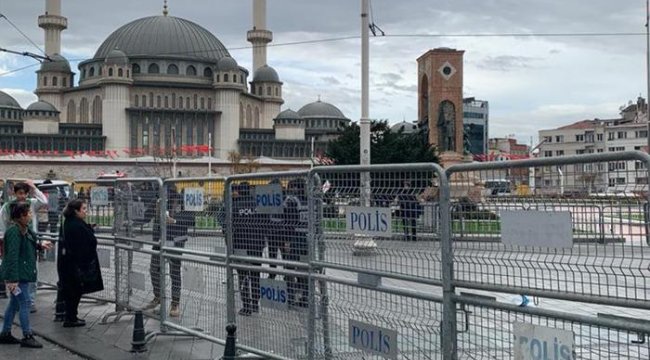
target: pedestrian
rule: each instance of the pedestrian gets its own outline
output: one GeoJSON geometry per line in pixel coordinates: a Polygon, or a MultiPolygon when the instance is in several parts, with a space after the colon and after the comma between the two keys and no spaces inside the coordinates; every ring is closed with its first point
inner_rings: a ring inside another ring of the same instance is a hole
{"type": "MultiPolygon", "coordinates": [[[[241,255],[261,258],[264,245],[264,231],[261,227],[261,218],[256,212],[256,205],[255,200],[251,194],[250,185],[246,182],[242,182],[235,188],[236,192],[233,202],[232,229],[233,249],[235,255],[241,255]]],[[[260,272],[247,270],[237,269],[239,287],[241,299],[243,306],[238,313],[243,316],[249,316],[255,312],[259,312],[260,284],[260,272]]],[[[261,267],[261,263],[250,263],[251,266],[261,267]]]]}
{"type": "Polygon", "coordinates": [[[422,208],[411,186],[410,181],[405,181],[401,193],[396,197],[399,205],[399,212],[404,233],[404,239],[407,241],[417,241],[416,223],[417,219],[422,213],[422,208]]]}
{"type": "Polygon", "coordinates": [[[48,241],[38,242],[36,234],[30,226],[32,216],[31,203],[25,202],[19,202],[9,206],[10,217],[13,222],[7,229],[4,235],[3,248],[4,257],[0,272],[0,277],[5,283],[7,291],[11,294],[10,299],[4,314],[3,330],[0,334],[0,344],[16,344],[20,343],[21,347],[36,348],[43,348],[41,344],[34,338],[29,319],[30,300],[29,293],[29,283],[35,283],[37,278],[36,259],[37,251],[43,249],[48,250],[52,248],[52,244],[48,241]],[[16,312],[18,312],[24,339],[18,341],[11,333],[11,329],[16,312]]]}
{"type": "Polygon", "coordinates": [[[87,211],[87,203],[79,198],[69,202],[63,212],[64,220],[60,246],[58,252],[57,267],[61,289],[65,305],[65,312],[64,327],[77,327],[85,325],[85,321],[78,318],[78,306],[82,295],[102,291],[104,287],[97,251],[97,240],[94,233],[94,228],[85,222],[87,211]]]}
{"type": "MultiPolygon", "coordinates": [[[[308,253],[308,244],[307,240],[308,230],[308,212],[305,179],[293,179],[288,183],[287,190],[287,194],[284,204],[285,229],[289,246],[289,251],[286,259],[292,261],[299,261],[306,262],[308,253]]],[[[288,302],[289,306],[308,307],[308,281],[307,276],[292,276],[287,279],[288,302]]],[[[287,269],[299,271],[292,267],[287,269]]]]}
{"type": "MultiPolygon", "coordinates": [[[[268,255],[269,259],[276,260],[279,253],[281,253],[284,260],[286,256],[285,250],[285,243],[287,239],[283,215],[282,213],[278,214],[274,213],[269,215],[267,224],[268,228],[267,238],[268,248],[268,255]]],[[[274,177],[269,183],[269,185],[277,185],[282,186],[280,180],[274,177]]],[[[271,279],[275,279],[276,275],[275,273],[269,273],[268,278],[271,279]]],[[[276,264],[270,264],[270,268],[276,268],[276,264]]],[[[282,198],[284,199],[284,193],[282,198]]]]}
{"type": "MultiPolygon", "coordinates": [[[[189,228],[194,226],[195,222],[194,213],[185,210],[182,194],[178,193],[173,185],[169,186],[167,192],[166,227],[166,246],[172,246],[178,248],[185,248],[185,243],[189,240],[188,234],[189,228]]],[[[182,285],[181,268],[181,261],[178,259],[168,259],[169,264],[171,283],[171,293],[172,299],[169,312],[170,317],[180,317],[180,302],[182,285]]],[[[160,255],[156,254],[151,256],[150,267],[150,273],[154,296],[154,298],[142,309],[147,310],[154,309],[160,305],[162,296],[160,282],[161,270],[160,255]]],[[[160,251],[161,247],[161,232],[159,211],[160,203],[160,199],[156,206],[156,214],[153,221],[153,242],[159,244],[152,247],[152,251],[160,251]]]]}
{"type": "MultiPolygon", "coordinates": [[[[17,202],[25,202],[29,203],[32,214],[30,225],[30,229],[36,234],[38,233],[38,220],[35,216],[41,208],[47,205],[47,198],[34,184],[32,180],[25,180],[27,181],[15,183],[13,187],[15,199],[5,204],[0,210],[0,237],[1,239],[5,231],[11,224],[11,214],[9,209],[11,205],[17,202]]],[[[29,290],[28,294],[30,298],[30,312],[36,312],[35,299],[37,287],[36,281],[29,284],[29,290]]]]}

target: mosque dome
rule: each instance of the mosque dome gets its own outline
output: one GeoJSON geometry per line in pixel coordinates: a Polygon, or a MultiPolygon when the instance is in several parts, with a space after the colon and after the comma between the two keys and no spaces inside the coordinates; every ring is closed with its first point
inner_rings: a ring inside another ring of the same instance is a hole
{"type": "Polygon", "coordinates": [[[283,119],[290,120],[302,120],[302,117],[296,112],[290,109],[288,109],[279,113],[276,117],[276,119],[280,119],[285,120],[283,119]]]}
{"type": "Polygon", "coordinates": [[[43,101],[38,101],[29,105],[26,110],[29,111],[45,111],[58,112],[58,110],[51,104],[47,102],[43,101]]]}
{"type": "Polygon", "coordinates": [[[236,71],[239,69],[237,63],[235,59],[229,56],[225,56],[219,60],[217,68],[218,68],[218,71],[228,72],[229,71],[236,71]]]}
{"type": "Polygon", "coordinates": [[[51,61],[45,61],[41,64],[40,71],[45,71],[62,72],[71,73],[71,68],[69,62],[64,57],[59,54],[54,54],[50,56],[51,61]]]}
{"type": "Polygon", "coordinates": [[[318,100],[302,107],[297,113],[303,118],[311,117],[316,118],[330,118],[347,119],[343,113],[335,106],[331,104],[318,100]]]}
{"type": "Polygon", "coordinates": [[[279,77],[275,69],[267,65],[264,65],[255,71],[253,77],[253,82],[280,82],[279,77]]]}
{"type": "Polygon", "coordinates": [[[135,20],[119,28],[109,35],[98,49],[94,56],[93,60],[104,60],[113,49],[119,49],[129,57],[151,57],[181,59],[198,60],[216,62],[224,56],[230,56],[224,45],[211,33],[206,29],[195,23],[185,19],[171,16],[152,16],[135,20]]]}
{"type": "Polygon", "coordinates": [[[0,107],[5,108],[13,108],[22,109],[20,105],[13,97],[6,93],[2,91],[0,91],[0,107]]]}
{"type": "Polygon", "coordinates": [[[105,64],[108,65],[116,65],[121,66],[128,65],[128,58],[124,52],[118,49],[112,49],[108,54],[105,59],[105,64]]]}
{"type": "Polygon", "coordinates": [[[405,134],[409,134],[414,133],[418,130],[418,128],[417,124],[410,122],[402,121],[402,122],[395,124],[391,127],[391,131],[396,133],[400,131],[401,131],[405,134]]]}

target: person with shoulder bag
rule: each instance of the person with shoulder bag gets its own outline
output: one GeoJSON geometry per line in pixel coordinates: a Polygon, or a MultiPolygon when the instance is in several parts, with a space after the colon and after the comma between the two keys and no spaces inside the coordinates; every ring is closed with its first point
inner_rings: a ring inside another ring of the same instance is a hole
{"type": "Polygon", "coordinates": [[[52,248],[50,241],[37,242],[37,235],[29,225],[32,217],[31,204],[27,202],[13,203],[9,208],[13,224],[8,227],[4,235],[3,248],[4,257],[0,272],[0,277],[5,283],[7,292],[11,294],[11,298],[5,309],[3,327],[0,336],[0,344],[19,344],[23,347],[32,348],[42,348],[42,344],[35,340],[30,325],[29,317],[31,304],[29,284],[35,282],[37,278],[36,258],[38,250],[48,250],[52,248]],[[24,339],[20,340],[13,337],[11,333],[14,317],[18,312],[24,339]]]}
{"type": "Polygon", "coordinates": [[[87,207],[85,200],[76,199],[69,202],[63,212],[64,220],[57,267],[62,292],[65,304],[65,314],[64,327],[77,327],[85,325],[85,321],[78,318],[78,306],[82,295],[102,291],[104,287],[97,251],[97,240],[95,236],[93,227],[85,222],[87,207]]]}

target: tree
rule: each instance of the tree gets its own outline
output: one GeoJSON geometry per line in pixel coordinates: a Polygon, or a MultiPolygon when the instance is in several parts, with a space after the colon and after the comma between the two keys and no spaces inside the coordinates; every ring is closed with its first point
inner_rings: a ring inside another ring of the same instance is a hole
{"type": "Polygon", "coordinates": [[[251,155],[244,157],[239,152],[235,151],[230,151],[227,156],[230,163],[230,170],[231,174],[251,173],[255,172],[259,169],[260,165],[251,155]]]}
{"type": "MultiPolygon", "coordinates": [[[[401,131],[397,132],[391,131],[387,121],[371,121],[371,164],[430,162],[439,162],[434,148],[429,144],[423,130],[414,133],[406,134],[401,131]]],[[[359,164],[360,160],[360,138],[360,128],[357,123],[353,123],[345,128],[341,136],[334,140],[330,141],[327,148],[326,155],[338,165],[359,164]]]]}

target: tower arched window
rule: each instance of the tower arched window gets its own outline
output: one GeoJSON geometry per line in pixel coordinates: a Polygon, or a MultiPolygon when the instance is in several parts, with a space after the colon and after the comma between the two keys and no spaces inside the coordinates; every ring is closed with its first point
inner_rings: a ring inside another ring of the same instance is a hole
{"type": "Polygon", "coordinates": [[[224,82],[229,82],[229,74],[224,74],[224,82]]]}
{"type": "Polygon", "coordinates": [[[186,97],[186,109],[188,109],[188,111],[191,107],[190,106],[190,97],[188,97],[190,96],[186,97]]]}
{"type": "Polygon", "coordinates": [[[203,110],[205,109],[205,100],[202,96],[200,99],[200,109],[203,110]]]}
{"type": "Polygon", "coordinates": [[[118,71],[118,77],[123,77],[123,69],[119,68],[118,71]]]}
{"type": "Polygon", "coordinates": [[[96,95],[93,101],[92,108],[92,123],[97,124],[101,124],[102,122],[102,101],[99,95],[96,95]]]}
{"type": "Polygon", "coordinates": [[[135,63],[133,64],[132,65],[132,70],[134,74],[139,74],[141,72],[140,65],[135,63]]]}
{"type": "Polygon", "coordinates": [[[174,93],[172,93],[171,100],[171,106],[172,108],[176,108],[176,94],[174,93]]]}
{"type": "Polygon", "coordinates": [[[213,76],[213,72],[211,68],[210,67],[206,67],[204,70],[203,75],[204,77],[211,78],[213,76]]]}
{"type": "Polygon", "coordinates": [[[216,77],[216,82],[220,82],[220,74],[217,74],[216,77]]]}
{"type": "Polygon", "coordinates": [[[76,123],[76,109],[74,100],[70,100],[68,103],[67,108],[67,122],[70,123],[76,123]]]}
{"type": "Polygon", "coordinates": [[[159,66],[155,63],[153,63],[149,65],[148,69],[148,73],[153,74],[158,74],[159,72],[159,66]]]}
{"type": "Polygon", "coordinates": [[[52,79],[52,85],[54,86],[58,86],[58,77],[54,76],[52,79]]]}
{"type": "Polygon", "coordinates": [[[189,65],[186,70],[186,75],[191,76],[196,76],[196,69],[193,65],[189,65]]]}
{"type": "Polygon", "coordinates": [[[95,71],[94,67],[90,67],[89,71],[88,73],[89,77],[94,77],[95,73],[95,71]]]}
{"type": "Polygon", "coordinates": [[[167,69],[167,74],[174,75],[175,75],[179,74],[179,70],[177,65],[173,64],[170,64],[167,69]]]}
{"type": "Polygon", "coordinates": [[[255,107],[254,122],[254,127],[256,128],[260,128],[260,111],[259,107],[255,107]]]}
{"type": "Polygon", "coordinates": [[[134,97],[134,105],[135,107],[139,107],[139,97],[140,96],[136,95],[134,97]]]}
{"type": "Polygon", "coordinates": [[[67,86],[67,77],[63,77],[62,80],[62,86],[65,87],[67,86]]]}
{"type": "Polygon", "coordinates": [[[152,92],[150,92],[149,95],[149,107],[153,108],[154,106],[154,96],[152,92]]]}
{"type": "Polygon", "coordinates": [[[179,96],[179,108],[182,109],[184,108],[183,97],[181,96],[179,96]]]}
{"type": "Polygon", "coordinates": [[[271,96],[272,95],[271,86],[267,86],[267,96],[271,96]]]}
{"type": "Polygon", "coordinates": [[[158,97],[157,95],[156,104],[158,108],[162,107],[162,106],[161,102],[162,103],[161,99],[162,101],[160,94],[158,97]]]}
{"type": "Polygon", "coordinates": [[[82,69],[81,76],[82,79],[85,79],[86,77],[86,69],[84,69],[86,68],[82,69]]]}
{"type": "Polygon", "coordinates": [[[252,118],[252,109],[250,105],[248,105],[246,109],[246,126],[247,128],[251,128],[253,119],[252,118]]]}
{"type": "Polygon", "coordinates": [[[114,71],[113,68],[109,68],[108,71],[108,76],[111,77],[114,75],[114,71]]]}
{"type": "Polygon", "coordinates": [[[43,79],[43,86],[47,86],[48,84],[48,80],[47,76],[44,76],[43,79]]]}
{"type": "Polygon", "coordinates": [[[164,106],[165,108],[169,108],[169,101],[168,96],[165,96],[164,99],[164,106]]]}
{"type": "Polygon", "coordinates": [[[237,83],[237,75],[235,74],[233,74],[233,82],[236,83],[237,83]]]}
{"type": "Polygon", "coordinates": [[[263,88],[264,87],[260,86],[258,88],[258,95],[262,96],[263,94],[263,88]]]}
{"type": "Polygon", "coordinates": [[[80,123],[88,123],[89,112],[89,108],[88,101],[86,98],[82,98],[80,102],[80,111],[79,109],[80,115],[79,113],[80,117],[80,123]]]}
{"type": "Polygon", "coordinates": [[[198,107],[198,96],[195,94],[193,97],[193,106],[194,104],[193,108],[196,110],[198,107]]]}
{"type": "Polygon", "coordinates": [[[275,87],[275,96],[277,97],[281,96],[279,94],[279,87],[275,87]]]}
{"type": "Polygon", "coordinates": [[[207,106],[208,110],[212,110],[212,99],[210,96],[207,101],[207,106]]]}

